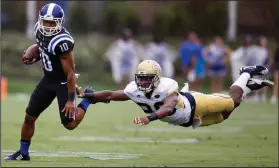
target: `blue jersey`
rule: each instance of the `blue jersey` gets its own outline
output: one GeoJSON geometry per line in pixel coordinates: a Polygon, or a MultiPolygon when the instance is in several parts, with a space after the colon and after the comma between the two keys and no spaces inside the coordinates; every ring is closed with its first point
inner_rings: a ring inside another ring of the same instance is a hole
{"type": "Polygon", "coordinates": [[[64,72],[61,62],[60,57],[64,56],[67,53],[72,51],[74,47],[74,40],[64,27],[58,34],[51,36],[44,36],[38,29],[38,23],[37,23],[34,28],[35,38],[36,36],[36,41],[39,47],[41,60],[42,62],[44,73],[47,78],[52,81],[62,82],[67,81],[67,78],[65,73],[64,72]]]}
{"type": "Polygon", "coordinates": [[[202,56],[202,52],[204,47],[200,44],[195,44],[195,49],[193,50],[193,54],[196,58],[196,64],[195,69],[196,73],[198,76],[203,75],[204,75],[205,71],[205,61],[202,56]]]}
{"type": "Polygon", "coordinates": [[[186,68],[188,67],[195,53],[195,51],[196,45],[193,43],[189,41],[187,41],[183,43],[180,47],[179,52],[182,62],[183,67],[186,68]]]}

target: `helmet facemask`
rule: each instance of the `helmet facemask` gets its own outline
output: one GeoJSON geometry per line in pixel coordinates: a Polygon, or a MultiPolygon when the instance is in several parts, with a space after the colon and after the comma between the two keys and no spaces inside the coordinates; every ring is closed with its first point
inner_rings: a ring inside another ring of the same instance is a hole
{"type": "Polygon", "coordinates": [[[39,31],[45,36],[50,36],[58,34],[62,29],[63,18],[56,18],[43,16],[39,15],[39,19],[38,23],[39,27],[39,31]],[[44,22],[46,21],[50,22],[54,22],[55,24],[55,26],[46,26],[44,22]]]}
{"type": "Polygon", "coordinates": [[[159,82],[159,78],[155,73],[154,75],[148,74],[135,74],[135,81],[137,85],[139,90],[144,92],[146,95],[146,93],[150,93],[152,91],[158,86],[159,82]]]}

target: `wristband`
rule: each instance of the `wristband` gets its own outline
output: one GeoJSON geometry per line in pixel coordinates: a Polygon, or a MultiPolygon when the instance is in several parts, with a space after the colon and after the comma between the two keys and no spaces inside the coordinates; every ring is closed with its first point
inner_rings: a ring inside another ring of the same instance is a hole
{"type": "Polygon", "coordinates": [[[156,113],[153,113],[150,115],[146,117],[151,121],[153,121],[159,119],[156,113]]]}
{"type": "Polygon", "coordinates": [[[74,101],[75,97],[75,92],[68,92],[68,101],[74,101]]]}

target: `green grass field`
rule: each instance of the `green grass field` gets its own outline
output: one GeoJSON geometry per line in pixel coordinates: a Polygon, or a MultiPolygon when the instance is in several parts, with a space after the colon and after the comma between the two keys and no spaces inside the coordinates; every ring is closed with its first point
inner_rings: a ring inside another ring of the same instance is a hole
{"type": "MultiPolygon", "coordinates": [[[[158,121],[143,127],[139,127],[132,124],[133,117],[144,115],[140,108],[131,102],[104,104],[97,104],[90,107],[82,123],[76,130],[70,131],[66,130],[60,123],[56,100],[40,117],[37,121],[36,132],[31,145],[31,162],[2,161],[2,166],[24,167],[25,166],[63,167],[78,166],[135,166],[139,167],[146,166],[227,166],[278,166],[278,109],[277,105],[265,104],[255,104],[243,103],[233,114],[230,119],[221,124],[197,129],[175,127],[158,121]]],[[[2,159],[12,152],[19,149],[20,131],[25,112],[25,107],[28,101],[29,97],[21,97],[9,95],[8,99],[2,101],[2,159]]]]}

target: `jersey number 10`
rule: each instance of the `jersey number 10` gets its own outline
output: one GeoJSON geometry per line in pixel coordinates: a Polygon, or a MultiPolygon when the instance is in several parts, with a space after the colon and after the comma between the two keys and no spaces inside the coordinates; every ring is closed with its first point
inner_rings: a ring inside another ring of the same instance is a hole
{"type": "Polygon", "coordinates": [[[62,43],[64,44],[60,45],[60,48],[62,52],[68,51],[69,47],[68,47],[67,43],[62,43]]]}

